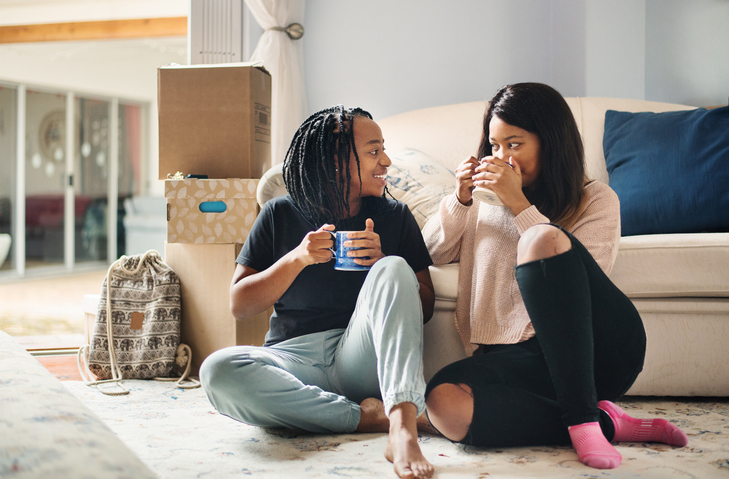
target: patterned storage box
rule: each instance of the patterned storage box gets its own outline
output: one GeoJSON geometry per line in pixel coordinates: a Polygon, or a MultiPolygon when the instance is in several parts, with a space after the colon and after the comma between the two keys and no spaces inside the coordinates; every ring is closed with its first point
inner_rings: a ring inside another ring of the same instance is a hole
{"type": "Polygon", "coordinates": [[[259,179],[182,179],[182,180],[165,180],[165,197],[167,201],[167,243],[223,243],[227,244],[244,243],[248,235],[258,213],[258,205],[256,199],[256,191],[259,179]]]}

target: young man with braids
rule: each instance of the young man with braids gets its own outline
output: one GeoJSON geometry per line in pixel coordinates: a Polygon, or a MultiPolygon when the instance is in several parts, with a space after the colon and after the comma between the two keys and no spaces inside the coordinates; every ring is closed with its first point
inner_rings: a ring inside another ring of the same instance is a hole
{"type": "Polygon", "coordinates": [[[314,432],[390,432],[386,454],[399,477],[424,479],[433,475],[433,466],[423,457],[418,444],[417,426],[423,424],[425,386],[422,368],[422,324],[432,316],[434,297],[428,266],[432,263],[415,220],[405,204],[385,198],[386,174],[389,165],[380,128],[366,111],[338,106],[312,114],[297,130],[282,167],[288,195],[272,199],[264,206],[238,258],[231,288],[231,310],[239,321],[275,306],[264,347],[238,346],[219,350],[206,359],[199,374],[209,399],[220,413],[256,426],[282,426],[314,432]],[[345,245],[363,248],[350,253],[359,265],[372,266],[369,271],[336,271],[332,259],[332,234],[334,230],[353,231],[345,245]]]}

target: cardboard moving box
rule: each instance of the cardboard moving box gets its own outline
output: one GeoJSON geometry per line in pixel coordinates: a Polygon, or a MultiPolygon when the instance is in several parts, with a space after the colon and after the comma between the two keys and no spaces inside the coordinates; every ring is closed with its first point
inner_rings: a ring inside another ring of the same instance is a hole
{"type": "Polygon", "coordinates": [[[165,196],[167,203],[167,243],[244,243],[256,218],[259,209],[256,199],[256,190],[259,180],[253,179],[225,179],[219,180],[184,179],[182,180],[165,180],[165,196]]]}
{"type": "Polygon", "coordinates": [[[237,321],[230,311],[230,287],[235,267],[235,261],[241,249],[241,244],[199,244],[167,243],[165,247],[165,262],[179,275],[181,286],[181,342],[190,346],[193,360],[191,374],[198,375],[200,365],[206,357],[216,350],[235,345],[263,345],[272,309],[241,321],[237,321]]]}
{"type": "Polygon", "coordinates": [[[271,77],[261,63],[230,63],[226,64],[178,65],[164,66],[158,69],[159,151],[159,179],[166,179],[168,174],[176,173],[206,175],[210,178],[260,178],[271,166],[271,77]]]}

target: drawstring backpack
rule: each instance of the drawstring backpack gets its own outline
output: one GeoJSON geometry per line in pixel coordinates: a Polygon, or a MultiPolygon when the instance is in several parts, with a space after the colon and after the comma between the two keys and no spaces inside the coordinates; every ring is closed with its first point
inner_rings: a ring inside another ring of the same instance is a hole
{"type": "Polygon", "coordinates": [[[156,251],[150,250],[143,254],[121,257],[110,266],[103,282],[91,343],[78,350],[77,363],[82,379],[87,386],[94,386],[106,395],[124,395],[130,393],[122,384],[122,379],[151,379],[173,381],[181,388],[195,388],[201,386],[198,381],[188,377],[191,367],[191,351],[189,346],[180,343],[180,327],[181,309],[180,280],[170,266],[164,263],[156,251]],[[184,370],[180,377],[173,377],[177,367],[184,370]],[[117,386],[116,391],[100,386],[109,384],[117,386]]]}

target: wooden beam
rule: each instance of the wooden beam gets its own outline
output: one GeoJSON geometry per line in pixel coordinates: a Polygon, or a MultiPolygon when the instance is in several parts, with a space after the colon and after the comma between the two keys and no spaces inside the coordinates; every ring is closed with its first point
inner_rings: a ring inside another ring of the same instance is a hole
{"type": "Polygon", "coordinates": [[[136,38],[175,36],[187,36],[187,17],[169,17],[167,18],[157,18],[99,21],[47,24],[0,26],[0,43],[11,43],[90,40],[136,38]]]}

